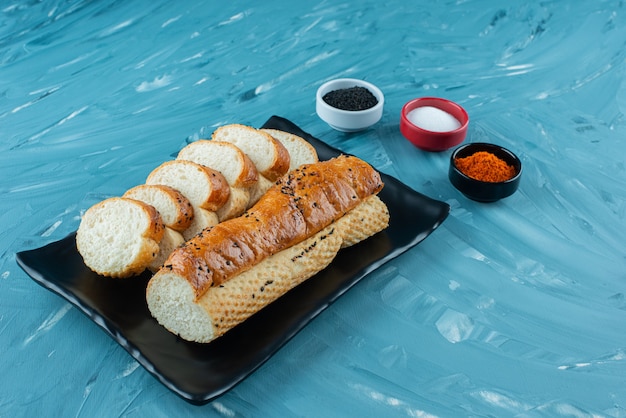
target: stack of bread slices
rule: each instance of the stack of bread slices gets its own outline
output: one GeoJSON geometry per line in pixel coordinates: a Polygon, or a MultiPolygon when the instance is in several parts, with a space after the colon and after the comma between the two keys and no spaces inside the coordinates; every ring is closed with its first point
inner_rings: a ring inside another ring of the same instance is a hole
{"type": "Polygon", "coordinates": [[[222,335],[292,289],[328,266],[342,248],[349,247],[385,229],[389,224],[389,209],[378,196],[384,185],[380,174],[370,165],[356,157],[345,154],[321,163],[314,148],[302,138],[282,131],[257,129],[234,123],[217,128],[209,140],[198,140],[181,149],[176,158],[157,167],[148,175],[145,183],[132,188],[119,197],[109,198],[89,208],[83,216],[76,236],[77,248],[87,266],[101,275],[119,278],[138,274],[148,269],[154,273],[146,286],[146,302],[151,315],[168,331],[188,341],[207,343],[222,335]]]}
{"type": "Polygon", "coordinates": [[[305,139],[283,131],[255,128],[239,124],[223,125],[215,130],[211,139],[203,139],[193,142],[181,149],[177,157],[158,166],[148,175],[144,183],[127,190],[123,195],[106,199],[89,208],[82,217],[76,238],[77,248],[88,268],[101,275],[118,278],[130,277],[141,273],[147,269],[155,273],[174,249],[205,229],[242,214],[254,204],[276,180],[295,167],[319,161],[315,150],[305,139]]]}

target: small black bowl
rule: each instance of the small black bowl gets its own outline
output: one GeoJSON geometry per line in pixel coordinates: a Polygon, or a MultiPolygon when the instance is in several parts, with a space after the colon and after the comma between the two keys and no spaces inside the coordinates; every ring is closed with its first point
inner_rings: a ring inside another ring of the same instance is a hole
{"type": "Polygon", "coordinates": [[[454,186],[457,189],[467,197],[473,200],[481,202],[493,202],[512,195],[518,188],[520,182],[522,171],[522,165],[520,159],[513,153],[505,148],[494,144],[486,143],[468,143],[457,148],[451,155],[448,175],[450,181],[454,186]],[[479,151],[485,151],[493,154],[504,161],[508,164],[513,166],[516,174],[511,179],[501,182],[487,182],[478,180],[471,178],[458,169],[455,164],[456,158],[462,158],[470,156],[479,151]]]}

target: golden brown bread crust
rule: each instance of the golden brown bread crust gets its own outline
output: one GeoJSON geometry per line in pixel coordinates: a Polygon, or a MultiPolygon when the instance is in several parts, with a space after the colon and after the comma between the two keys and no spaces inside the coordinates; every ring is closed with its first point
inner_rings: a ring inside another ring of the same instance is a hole
{"type": "MultiPolygon", "coordinates": [[[[135,199],[128,199],[138,203],[149,216],[150,220],[149,224],[149,228],[144,232],[143,236],[148,237],[158,242],[162,239],[165,232],[165,226],[162,221],[161,217],[159,213],[154,207],[150,205],[135,199]]],[[[113,197],[108,200],[127,199],[122,197],[113,197]]]]}
{"type": "Polygon", "coordinates": [[[219,337],[315,274],[323,268],[329,265],[335,257],[343,240],[331,225],[304,241],[268,257],[256,266],[234,277],[223,285],[210,288],[196,303],[204,309],[212,320],[213,330],[213,338],[219,337]],[[304,255],[316,252],[313,258],[304,255]]]}
{"type": "Polygon", "coordinates": [[[230,186],[223,175],[218,171],[209,167],[202,166],[210,175],[210,181],[212,185],[212,189],[214,190],[213,199],[205,205],[204,209],[211,211],[216,211],[222,207],[228,201],[230,194],[230,186]]]}
{"type": "Polygon", "coordinates": [[[328,161],[305,165],[281,178],[263,197],[255,206],[241,216],[221,223],[204,231],[174,251],[164,264],[164,268],[185,277],[194,289],[196,300],[212,286],[217,286],[233,276],[250,268],[268,256],[300,242],[318,232],[358,205],[366,198],[379,192],[384,187],[380,175],[368,164],[358,158],[350,156],[341,156],[328,161]]]}
{"type": "MultiPolygon", "coordinates": [[[[249,187],[255,184],[258,180],[258,172],[255,165],[252,161],[246,154],[239,150],[241,153],[241,157],[243,161],[244,170],[241,175],[238,182],[234,184],[231,184],[231,186],[236,187],[249,187]]],[[[232,144],[226,143],[230,146],[237,148],[232,144]]],[[[218,141],[213,141],[216,142],[222,143],[224,142],[218,141]]]]}
{"type": "Polygon", "coordinates": [[[289,153],[287,149],[281,142],[277,140],[268,133],[258,130],[257,131],[258,133],[267,137],[274,145],[277,152],[276,164],[272,167],[270,171],[265,173],[265,176],[271,181],[275,181],[288,172],[290,167],[290,157],[289,153]]]}

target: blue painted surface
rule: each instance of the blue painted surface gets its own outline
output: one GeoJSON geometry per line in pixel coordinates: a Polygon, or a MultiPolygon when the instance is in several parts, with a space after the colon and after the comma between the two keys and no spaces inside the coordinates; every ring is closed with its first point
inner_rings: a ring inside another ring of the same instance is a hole
{"type": "Polygon", "coordinates": [[[4,2],[0,10],[0,416],[7,416],[568,416],[626,416],[626,85],[626,5],[620,1],[538,2],[485,0],[392,2],[246,2],[88,1],[4,2]],[[443,225],[422,244],[373,273],[333,304],[249,378],[209,405],[194,407],[167,390],[87,318],[62,299],[35,284],[15,263],[14,253],[59,240],[77,228],[81,213],[94,203],[142,182],[151,169],[174,155],[187,141],[207,136],[220,124],[239,123],[259,126],[272,114],[283,116],[332,145],[359,156],[422,193],[449,203],[453,210],[443,225]],[[419,96],[440,96],[463,104],[471,119],[467,141],[492,141],[515,151],[524,162],[524,176],[518,193],[495,204],[480,204],[466,199],[446,180],[449,152],[427,153],[415,148],[398,133],[399,112],[404,102],[419,96]],[[315,91],[324,81],[338,77],[363,78],[378,85],[387,96],[383,120],[371,129],[358,134],[335,133],[314,114],[315,91]]]}

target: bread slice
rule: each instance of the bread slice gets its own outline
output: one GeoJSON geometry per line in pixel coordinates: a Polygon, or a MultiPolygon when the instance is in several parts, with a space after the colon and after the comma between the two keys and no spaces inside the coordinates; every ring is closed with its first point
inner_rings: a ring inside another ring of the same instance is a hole
{"type": "Polygon", "coordinates": [[[280,141],[276,140],[268,133],[249,126],[238,124],[230,124],[221,126],[214,131],[212,135],[212,140],[232,143],[244,152],[252,161],[261,175],[273,182],[286,173],[289,169],[289,162],[290,158],[289,153],[280,141]]]}
{"type": "Polygon", "coordinates": [[[163,185],[151,185],[143,184],[134,187],[126,191],[122,197],[130,198],[141,201],[155,207],[160,214],[164,224],[168,227],[176,231],[181,232],[188,228],[191,224],[193,219],[193,207],[190,201],[179,191],[171,187],[163,185]]]}
{"type": "Polygon", "coordinates": [[[112,197],[104,200],[90,207],[83,215],[76,235],[76,243],[78,251],[82,257],[86,266],[100,275],[118,278],[129,277],[143,272],[157,256],[159,252],[159,244],[164,234],[164,225],[158,212],[154,207],[138,200],[118,197],[112,197]]]}
{"type": "Polygon", "coordinates": [[[250,208],[260,200],[260,198],[275,184],[263,175],[259,175],[259,179],[255,186],[249,189],[249,200],[246,209],[250,208]]]}
{"type": "Polygon", "coordinates": [[[301,137],[291,133],[279,130],[266,128],[262,128],[261,131],[268,133],[282,144],[287,150],[290,156],[290,162],[289,171],[290,171],[304,164],[314,163],[319,161],[318,155],[316,149],[307,141],[301,137]]]}
{"type": "Polygon", "coordinates": [[[189,144],[182,149],[177,156],[177,160],[188,160],[214,169],[222,173],[231,187],[228,201],[217,212],[220,221],[233,218],[243,213],[251,204],[250,198],[251,190],[255,190],[259,177],[256,167],[247,155],[240,149],[231,143],[211,140],[202,139],[189,144]]]}
{"type": "Polygon", "coordinates": [[[190,161],[178,160],[174,160],[163,163],[154,169],[148,176],[145,183],[151,185],[165,185],[174,188],[180,192],[195,206],[212,211],[216,211],[227,202],[230,192],[230,188],[225,178],[220,172],[205,166],[190,161]]]}
{"type": "Polygon", "coordinates": [[[237,187],[231,187],[229,199],[224,206],[217,210],[217,216],[220,222],[239,216],[247,209],[250,201],[250,190],[248,189],[237,187]]]}
{"type": "Polygon", "coordinates": [[[268,189],[272,186],[274,182],[288,171],[290,158],[289,153],[282,143],[267,133],[249,126],[238,124],[230,124],[219,127],[212,133],[212,140],[216,141],[232,143],[244,152],[251,160],[254,164],[259,174],[258,180],[253,186],[249,188],[250,196],[247,208],[253,206],[268,189]]]}
{"type": "Polygon", "coordinates": [[[202,139],[191,143],[180,150],[176,158],[178,160],[185,160],[194,162],[218,171],[224,176],[228,184],[232,187],[248,188],[252,186],[257,182],[258,174],[256,167],[247,155],[242,150],[230,143],[224,142],[202,139]]]}
{"type": "Polygon", "coordinates": [[[216,212],[209,211],[205,209],[198,207],[194,207],[194,217],[191,224],[182,234],[185,240],[186,241],[190,239],[199,233],[206,228],[214,226],[219,223],[219,218],[216,212]]]}
{"type": "Polygon", "coordinates": [[[342,241],[339,234],[334,234],[332,225],[302,242],[267,258],[252,268],[236,276],[219,286],[212,287],[196,303],[193,289],[185,279],[165,269],[160,270],[149,282],[146,293],[149,310],[159,323],[171,332],[186,340],[202,343],[206,343],[220,336],[331,263],[338,251],[342,241]]]}
{"type": "Polygon", "coordinates": [[[149,270],[154,273],[159,270],[172,251],[177,247],[184,243],[185,239],[181,233],[166,226],[165,225],[163,237],[159,243],[159,251],[157,255],[148,266],[149,270]]]}

